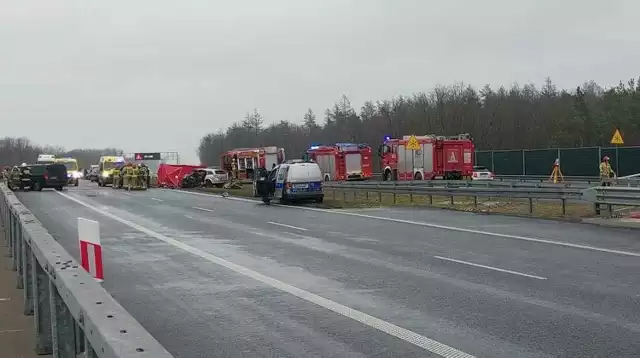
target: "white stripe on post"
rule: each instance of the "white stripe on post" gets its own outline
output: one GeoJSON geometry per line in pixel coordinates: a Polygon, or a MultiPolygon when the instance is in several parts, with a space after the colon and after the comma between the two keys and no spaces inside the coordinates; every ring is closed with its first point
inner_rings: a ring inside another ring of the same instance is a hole
{"type": "Polygon", "coordinates": [[[102,253],[100,241],[99,222],[83,218],[78,218],[78,235],[80,247],[81,264],[84,269],[100,282],[103,280],[102,253]]]}

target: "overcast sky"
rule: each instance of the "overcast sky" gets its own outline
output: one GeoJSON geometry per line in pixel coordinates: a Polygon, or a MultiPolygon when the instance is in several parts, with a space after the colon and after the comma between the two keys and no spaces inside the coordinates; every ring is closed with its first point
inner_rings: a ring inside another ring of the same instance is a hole
{"type": "Polygon", "coordinates": [[[640,1],[500,0],[435,1],[425,0],[274,0],[232,1],[200,0],[0,0],[0,136],[26,136],[38,143],[78,147],[118,147],[128,151],[179,151],[183,160],[195,162],[197,142],[205,133],[224,128],[257,106],[268,123],[283,120],[299,122],[309,106],[319,115],[345,92],[357,109],[367,100],[386,99],[460,81],[477,86],[532,82],[540,85],[547,75],[560,87],[572,87],[590,79],[606,86],[640,75],[640,29],[637,25],[640,1]]]}

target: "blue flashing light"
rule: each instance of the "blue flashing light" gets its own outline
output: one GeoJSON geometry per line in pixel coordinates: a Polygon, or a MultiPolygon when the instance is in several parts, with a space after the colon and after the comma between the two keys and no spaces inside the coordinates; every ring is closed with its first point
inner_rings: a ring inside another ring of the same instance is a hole
{"type": "Polygon", "coordinates": [[[311,145],[313,146],[310,146],[309,150],[315,150],[319,148],[321,146],[315,145],[311,145]]]}
{"type": "Polygon", "coordinates": [[[391,137],[387,135],[387,136],[384,137],[384,142],[386,142],[390,140],[391,138],[391,137]]]}

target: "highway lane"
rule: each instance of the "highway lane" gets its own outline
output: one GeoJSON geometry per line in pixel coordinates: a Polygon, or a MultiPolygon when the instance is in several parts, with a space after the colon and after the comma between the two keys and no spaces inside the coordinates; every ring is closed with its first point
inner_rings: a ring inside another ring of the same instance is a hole
{"type": "MultiPolygon", "coordinates": [[[[129,193],[108,189],[70,189],[68,198],[53,192],[19,194],[20,198],[69,250],[77,252],[75,238],[75,216],[99,219],[105,228],[107,289],[176,356],[191,357],[200,352],[218,351],[233,356],[239,353],[261,356],[277,347],[278,356],[392,356],[425,356],[424,350],[304,301],[207,262],[76,203],[71,198],[201,250],[395,324],[477,356],[635,356],[638,352],[638,281],[633,274],[638,270],[640,258],[603,252],[388,221],[291,208],[267,207],[255,203],[161,190],[129,193]],[[254,297],[249,309],[237,303],[248,296],[254,297]]],[[[542,233],[528,230],[524,223],[507,225],[500,217],[480,216],[476,219],[448,212],[451,222],[507,232],[522,224],[525,234],[542,233]]],[[[578,236],[564,240],[596,240],[578,236]]],[[[434,211],[422,211],[423,217],[433,215],[434,211]]],[[[568,226],[565,231],[571,233],[579,227],[568,226]]],[[[625,249],[622,236],[618,249],[625,249]]]]}

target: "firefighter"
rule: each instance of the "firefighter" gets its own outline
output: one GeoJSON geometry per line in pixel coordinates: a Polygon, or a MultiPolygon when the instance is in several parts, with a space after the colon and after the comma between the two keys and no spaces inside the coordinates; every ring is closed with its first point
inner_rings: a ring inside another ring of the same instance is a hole
{"type": "Polygon", "coordinates": [[[230,179],[237,179],[238,175],[237,164],[238,166],[238,159],[237,154],[235,154],[233,155],[232,164],[232,178],[230,179]]]}
{"type": "Polygon", "coordinates": [[[133,173],[133,166],[131,162],[128,162],[124,168],[124,179],[123,184],[129,191],[131,188],[133,173]]]}
{"type": "Polygon", "coordinates": [[[611,178],[615,177],[615,173],[612,169],[610,163],[610,159],[608,156],[604,156],[602,161],[600,164],[599,169],[602,186],[610,186],[611,184],[610,178],[611,178]]]}
{"type": "Polygon", "coordinates": [[[142,187],[146,189],[150,187],[150,173],[149,169],[144,162],[143,162],[139,164],[139,167],[141,175],[141,181],[140,183],[142,187]]]}

